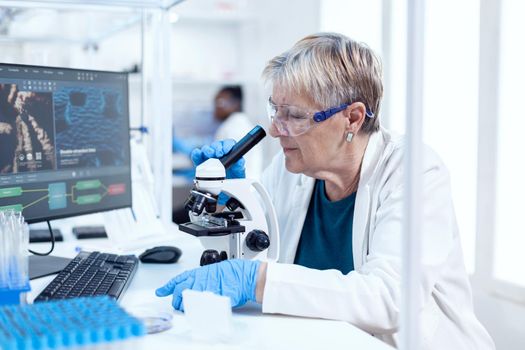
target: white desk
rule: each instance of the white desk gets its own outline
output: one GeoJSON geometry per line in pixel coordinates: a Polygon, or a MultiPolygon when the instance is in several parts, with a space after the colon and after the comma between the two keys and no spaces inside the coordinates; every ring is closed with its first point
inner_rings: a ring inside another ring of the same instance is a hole
{"type": "MultiPolygon", "coordinates": [[[[235,339],[226,344],[213,344],[194,341],[183,313],[173,311],[173,327],[166,332],[146,336],[142,343],[145,349],[246,349],[321,349],[325,347],[332,349],[344,348],[353,349],[387,350],[392,348],[350,324],[342,322],[277,315],[262,314],[260,306],[255,303],[233,310],[235,339]]],[[[159,298],[155,296],[154,290],[182,271],[198,266],[202,247],[196,238],[180,233],[174,228],[173,240],[169,244],[179,246],[184,252],[178,263],[166,265],[140,264],[136,274],[128,289],[120,300],[120,304],[127,309],[137,306],[144,306],[172,310],[171,297],[159,298]]],[[[72,257],[76,256],[75,247],[82,244],[90,246],[98,242],[107,244],[108,240],[76,240],[66,232],[63,242],[57,242],[53,256],[72,257]]],[[[30,303],[55,276],[50,276],[30,281],[32,290],[29,296],[30,303]]],[[[32,250],[47,251],[49,243],[31,244],[32,250]]],[[[133,252],[138,255],[148,246],[133,252]]]]}

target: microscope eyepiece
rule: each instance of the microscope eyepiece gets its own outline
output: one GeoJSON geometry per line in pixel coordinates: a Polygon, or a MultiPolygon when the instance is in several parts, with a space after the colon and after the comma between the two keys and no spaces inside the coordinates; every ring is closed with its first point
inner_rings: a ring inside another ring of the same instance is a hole
{"type": "Polygon", "coordinates": [[[264,130],[261,126],[257,125],[237,143],[233,147],[228,154],[219,159],[223,165],[225,169],[227,169],[241,158],[267,135],[264,130]]]}

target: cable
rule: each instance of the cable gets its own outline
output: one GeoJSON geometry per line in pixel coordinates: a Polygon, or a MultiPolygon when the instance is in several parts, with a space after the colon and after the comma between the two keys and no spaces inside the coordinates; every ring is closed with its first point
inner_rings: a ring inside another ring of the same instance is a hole
{"type": "Polygon", "coordinates": [[[47,223],[51,238],[51,247],[49,251],[45,253],[42,253],[36,252],[30,249],[28,249],[29,252],[35,255],[40,256],[49,256],[54,249],[55,243],[55,237],[49,221],[47,221],[47,223]]]}

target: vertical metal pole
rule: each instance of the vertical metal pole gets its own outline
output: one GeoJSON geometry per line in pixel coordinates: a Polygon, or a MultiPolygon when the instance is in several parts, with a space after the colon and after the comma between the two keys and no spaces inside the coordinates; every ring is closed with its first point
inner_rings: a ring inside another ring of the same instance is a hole
{"type": "Polygon", "coordinates": [[[154,42],[153,46],[152,59],[153,64],[150,68],[153,73],[149,90],[151,98],[151,114],[147,118],[151,125],[151,134],[149,150],[153,160],[153,169],[155,180],[155,196],[157,200],[161,220],[166,224],[171,224],[172,194],[172,160],[171,156],[172,124],[172,86],[171,79],[170,52],[171,26],[168,11],[163,9],[156,9],[152,23],[153,29],[152,33],[154,42]]]}
{"type": "Polygon", "coordinates": [[[405,200],[404,223],[403,256],[402,283],[401,334],[401,339],[400,349],[407,350],[420,350],[420,337],[419,314],[421,299],[420,291],[421,271],[421,258],[422,206],[422,132],[423,96],[424,19],[425,13],[424,0],[408,0],[407,53],[407,117],[406,121],[407,135],[405,153],[405,200]]]}
{"type": "Polygon", "coordinates": [[[478,147],[477,225],[475,269],[474,280],[477,287],[487,290],[493,277],[495,236],[495,214],[497,191],[496,193],[498,137],[498,120],[497,116],[499,112],[500,44],[501,16],[501,0],[480,0],[480,7],[479,96],[478,147]]]}
{"type": "Polygon", "coordinates": [[[382,0],[382,56],[383,74],[384,94],[381,105],[381,122],[388,127],[391,127],[392,120],[391,103],[391,96],[393,91],[392,86],[392,52],[391,48],[392,42],[392,10],[393,12],[392,0],[382,0]]]}
{"type": "MultiPolygon", "coordinates": [[[[141,112],[140,123],[139,127],[145,126],[145,120],[147,101],[147,91],[146,66],[145,61],[146,57],[145,53],[147,49],[146,45],[147,35],[146,36],[147,28],[147,13],[145,9],[142,9],[141,14],[141,77],[141,112]]],[[[141,131],[139,138],[142,143],[144,136],[141,131]]]]}

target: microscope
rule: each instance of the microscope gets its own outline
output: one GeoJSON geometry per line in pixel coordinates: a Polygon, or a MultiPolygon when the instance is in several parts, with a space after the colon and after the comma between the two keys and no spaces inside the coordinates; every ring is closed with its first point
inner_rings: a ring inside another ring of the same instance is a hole
{"type": "Polygon", "coordinates": [[[194,236],[198,237],[205,248],[200,260],[201,266],[218,262],[228,259],[256,259],[264,261],[277,261],[279,253],[279,231],[276,214],[268,192],[258,181],[250,179],[226,179],[226,170],[238,160],[267,135],[261,126],[256,126],[232,148],[230,152],[219,159],[211,158],[197,166],[193,189],[185,203],[185,207],[189,212],[190,222],[179,225],[179,229],[194,236]],[[219,194],[229,196],[224,208],[218,205],[219,194]]]}

